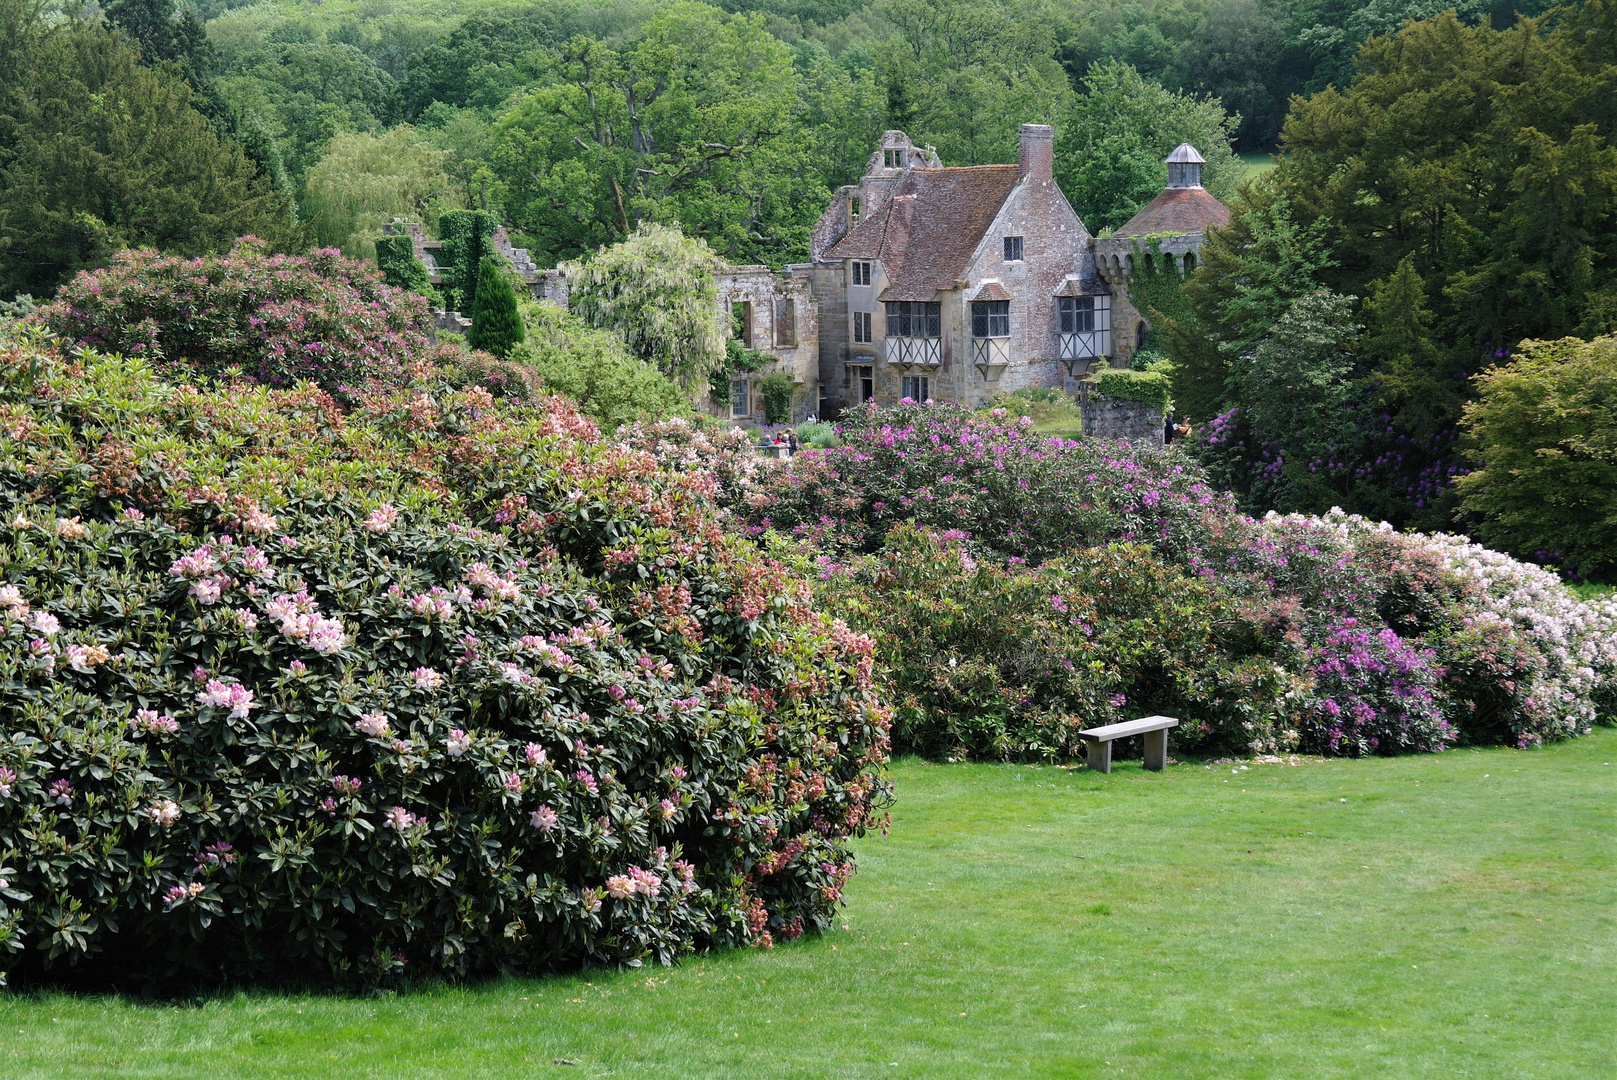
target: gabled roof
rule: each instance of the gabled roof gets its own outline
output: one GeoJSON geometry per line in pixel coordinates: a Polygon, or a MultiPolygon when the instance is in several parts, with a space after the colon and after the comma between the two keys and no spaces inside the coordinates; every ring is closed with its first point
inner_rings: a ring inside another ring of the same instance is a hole
{"type": "Polygon", "coordinates": [[[881,298],[895,300],[932,300],[938,291],[952,289],[1020,177],[1019,165],[993,165],[968,167],[908,169],[891,197],[824,254],[824,258],[880,259],[889,279],[881,298]]]}
{"type": "Polygon", "coordinates": [[[1183,234],[1200,232],[1211,226],[1226,226],[1229,220],[1229,209],[1203,187],[1165,188],[1113,235],[1121,237],[1161,234],[1183,234]]]}
{"type": "Polygon", "coordinates": [[[970,298],[974,301],[1009,301],[1013,298],[1000,281],[990,279],[984,282],[976,294],[970,298]]]}

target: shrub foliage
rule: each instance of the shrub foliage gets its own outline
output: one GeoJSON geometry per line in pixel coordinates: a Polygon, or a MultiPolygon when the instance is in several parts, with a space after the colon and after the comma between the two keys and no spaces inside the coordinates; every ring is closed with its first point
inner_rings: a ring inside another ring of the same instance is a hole
{"type": "Polygon", "coordinates": [[[419,973],[469,974],[596,962],[665,961],[710,943],[766,943],[826,925],[853,864],[845,841],[874,823],[888,789],[879,774],[888,719],[872,690],[871,641],[812,611],[807,585],[717,527],[707,474],[663,471],[652,456],[600,442],[595,428],[558,397],[527,405],[423,380],[362,395],[347,415],[315,387],[208,392],[161,382],[144,363],[12,336],[0,343],[0,707],[8,718],[0,756],[0,967],[29,978],[61,964],[221,979],[272,974],[361,985],[419,973]]]}
{"type": "Polygon", "coordinates": [[[85,346],[146,359],[159,371],[179,376],[225,377],[234,374],[272,386],[289,386],[305,378],[332,392],[347,392],[375,381],[399,384],[430,348],[424,329],[427,301],[384,284],[377,270],[325,248],[301,256],[269,255],[253,238],[243,238],[226,256],[190,259],[147,251],[122,252],[104,269],[75,275],[34,317],[59,336],[85,346]]]}

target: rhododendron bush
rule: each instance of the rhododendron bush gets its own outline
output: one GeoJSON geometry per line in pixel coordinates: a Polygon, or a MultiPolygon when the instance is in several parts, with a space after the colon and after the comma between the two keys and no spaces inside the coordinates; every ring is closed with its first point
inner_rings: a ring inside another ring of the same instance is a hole
{"type": "Polygon", "coordinates": [[[878,638],[881,676],[898,707],[897,746],[932,753],[1000,757],[1071,754],[1073,730],[1157,712],[1182,718],[1173,743],[1184,750],[1358,754],[1436,751],[1462,743],[1504,742],[1524,747],[1583,733],[1611,716],[1617,680],[1617,603],[1581,603],[1550,573],[1451,536],[1405,533],[1346,515],[1245,518],[1179,451],[1041,437],[1018,419],[975,414],[947,405],[858,410],[839,428],[842,446],[803,453],[786,468],[759,471],[731,501],[751,536],[790,535],[818,553],[823,604],[878,638]]]}
{"type": "Polygon", "coordinates": [[[75,964],[104,976],[143,971],[183,978],[323,977],[351,986],[428,973],[456,975],[604,962],[670,961],[693,947],[770,942],[827,926],[853,865],[846,841],[882,821],[887,712],[873,691],[872,641],[813,611],[807,584],[716,526],[706,474],[668,472],[649,455],[602,444],[594,427],[560,398],[519,404],[426,381],[361,395],[346,413],[318,389],[211,392],[166,384],[142,364],[14,336],[0,343],[0,971],[27,978],[75,964]]]}
{"type": "Polygon", "coordinates": [[[741,505],[755,532],[770,528],[809,540],[826,552],[875,551],[890,528],[905,522],[968,532],[975,546],[1007,556],[1039,561],[1073,548],[1112,541],[1144,541],[1175,552],[1192,543],[1204,511],[1225,504],[1185,456],[1117,442],[1064,439],[1037,435],[1030,419],[980,415],[955,405],[903,405],[891,409],[869,405],[852,411],[838,427],[841,446],[799,454],[790,469],[768,472],[741,505]]]}
{"type": "Polygon", "coordinates": [[[121,251],[106,268],[79,273],[32,317],[70,342],[147,359],[160,370],[180,375],[225,376],[231,372],[272,386],[289,386],[306,378],[333,392],[374,382],[401,383],[429,352],[427,300],[385,284],[374,266],[347,258],[335,249],[316,249],[305,255],[268,255],[259,241],[243,237],[228,255],[191,258],[141,251],[121,251]]]}
{"type": "Polygon", "coordinates": [[[935,757],[1067,757],[1082,754],[1077,730],[1131,719],[1143,707],[1201,719],[1182,733],[1181,743],[1286,749],[1283,703],[1298,682],[1273,657],[1285,644],[1267,621],[1252,616],[1239,598],[1156,557],[1146,546],[1122,544],[1075,551],[1036,568],[973,557],[959,532],[938,533],[903,524],[892,531],[882,552],[837,563],[824,559],[824,603],[871,627],[880,639],[880,665],[894,709],[894,743],[935,757]]]}

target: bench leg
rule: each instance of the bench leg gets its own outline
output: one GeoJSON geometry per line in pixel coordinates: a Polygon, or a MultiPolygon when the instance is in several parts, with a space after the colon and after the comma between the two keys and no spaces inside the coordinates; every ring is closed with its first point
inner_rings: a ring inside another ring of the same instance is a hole
{"type": "Polygon", "coordinates": [[[1086,740],[1086,754],[1088,769],[1104,773],[1110,773],[1112,761],[1112,745],[1110,741],[1094,740],[1086,740]]]}
{"type": "Polygon", "coordinates": [[[1168,730],[1164,729],[1144,733],[1144,768],[1148,770],[1160,771],[1165,768],[1167,756],[1168,730]]]}

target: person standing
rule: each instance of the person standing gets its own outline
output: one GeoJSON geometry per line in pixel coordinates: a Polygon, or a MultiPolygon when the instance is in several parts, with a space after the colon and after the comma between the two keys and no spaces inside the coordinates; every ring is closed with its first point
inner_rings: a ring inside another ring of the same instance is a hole
{"type": "Polygon", "coordinates": [[[1171,444],[1176,436],[1177,432],[1173,416],[1170,412],[1164,418],[1163,440],[1164,446],[1171,444]]]}

